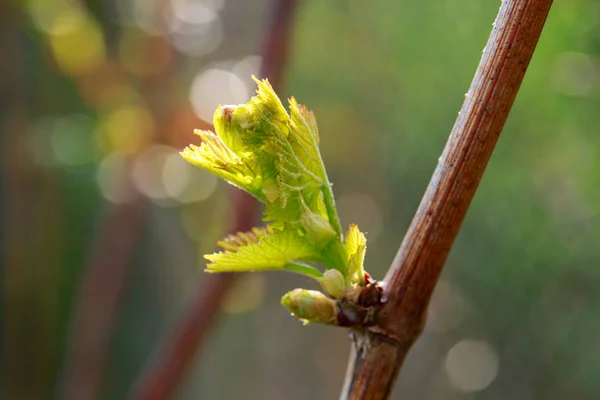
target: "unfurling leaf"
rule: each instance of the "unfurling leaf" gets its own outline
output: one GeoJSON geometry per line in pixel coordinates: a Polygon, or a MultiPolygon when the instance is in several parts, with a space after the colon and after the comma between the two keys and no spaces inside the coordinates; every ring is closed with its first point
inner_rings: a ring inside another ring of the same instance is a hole
{"type": "Polygon", "coordinates": [[[245,190],[261,200],[263,195],[260,189],[261,185],[253,171],[254,162],[249,158],[250,154],[241,152],[237,153],[226,145],[221,137],[210,131],[195,130],[194,133],[201,137],[203,142],[200,146],[190,145],[181,153],[184,158],[191,163],[207,170],[235,185],[245,190]]]}
{"type": "Polygon", "coordinates": [[[366,248],[366,238],[364,234],[360,232],[357,225],[352,224],[347,232],[345,240],[345,246],[348,259],[348,264],[347,268],[348,274],[348,280],[352,283],[361,285],[365,283],[364,278],[365,273],[363,265],[366,248]]]}
{"type": "MultiPolygon", "coordinates": [[[[309,242],[298,236],[292,228],[286,227],[282,230],[268,228],[256,229],[250,232],[227,236],[220,244],[226,251],[204,256],[212,262],[207,265],[207,272],[232,272],[266,270],[285,270],[289,264],[295,261],[308,261],[317,262],[322,261],[321,252],[309,242]]],[[[290,270],[296,271],[295,267],[289,267],[290,270]]]]}
{"type": "Polygon", "coordinates": [[[331,298],[319,292],[298,289],[287,294],[282,301],[294,314],[305,321],[330,323],[335,316],[336,301],[348,302],[348,294],[365,284],[363,262],[367,240],[355,225],[351,226],[344,241],[331,187],[318,147],[319,135],[314,114],[293,98],[289,98],[289,113],[266,80],[260,81],[254,78],[258,86],[256,94],[247,104],[219,106],[213,117],[215,132],[196,130],[203,142],[198,146],[190,144],[181,154],[188,161],[209,171],[251,194],[266,205],[263,217],[269,226],[227,236],[218,243],[224,251],[205,256],[210,262],[205,269],[209,272],[232,272],[270,270],[287,270],[317,279],[331,298]],[[326,267],[324,273],[307,263],[321,263],[326,267]]]}

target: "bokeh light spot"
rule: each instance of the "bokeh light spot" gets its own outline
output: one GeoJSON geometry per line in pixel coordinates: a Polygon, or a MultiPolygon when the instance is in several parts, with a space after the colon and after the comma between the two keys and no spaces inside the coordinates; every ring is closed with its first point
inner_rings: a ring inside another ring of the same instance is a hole
{"type": "Polygon", "coordinates": [[[208,69],[197,76],[194,80],[191,87],[189,98],[194,111],[198,117],[208,122],[212,122],[213,115],[218,105],[229,104],[240,104],[248,101],[249,94],[249,90],[246,84],[233,72],[221,69],[208,69]]]}
{"type": "Polygon", "coordinates": [[[94,139],[95,119],[85,114],[73,114],[62,116],[46,116],[40,117],[30,124],[26,142],[28,153],[33,163],[46,167],[51,167],[63,165],[74,166],[86,164],[93,161],[95,154],[95,144],[94,139]]]}
{"type": "Polygon", "coordinates": [[[143,77],[154,75],[162,71],[169,63],[171,59],[171,48],[164,37],[156,36],[151,36],[136,28],[131,27],[125,29],[119,45],[119,58],[126,69],[133,74],[143,77]]]}
{"type": "Polygon", "coordinates": [[[173,13],[177,19],[194,24],[203,24],[211,21],[217,18],[217,13],[224,5],[224,0],[172,0],[171,5],[173,9],[173,13]]]}
{"type": "Polygon", "coordinates": [[[176,151],[166,157],[163,165],[162,176],[163,184],[167,193],[172,197],[175,198],[181,195],[181,194],[190,183],[191,169],[191,165],[184,160],[176,151]]]}
{"type": "Polygon", "coordinates": [[[224,312],[232,314],[241,314],[252,310],[260,305],[265,295],[266,287],[266,280],[263,274],[253,273],[255,274],[245,274],[238,277],[230,289],[222,305],[222,308],[224,312]]]}
{"type": "Polygon", "coordinates": [[[191,23],[186,21],[176,20],[173,30],[169,36],[169,40],[176,49],[187,56],[194,57],[202,56],[213,52],[221,45],[224,35],[222,21],[215,13],[213,18],[204,23],[191,23]]]}
{"type": "Polygon", "coordinates": [[[444,280],[440,280],[436,286],[435,290],[432,297],[427,319],[426,330],[431,332],[438,333],[446,332],[455,328],[459,325],[463,317],[465,306],[465,301],[458,288],[452,285],[448,282],[444,280]]]}
{"type": "MultiPolygon", "coordinates": [[[[223,229],[229,218],[231,211],[230,199],[226,193],[215,191],[215,197],[209,205],[199,202],[184,204],[180,207],[180,219],[182,227],[188,237],[199,244],[201,254],[211,253],[215,251],[215,238],[222,238],[225,234],[223,229]]],[[[201,265],[205,264],[206,260],[202,257],[201,265]]]]}
{"type": "Polygon", "coordinates": [[[136,25],[148,34],[157,36],[164,35],[170,32],[172,28],[168,21],[172,19],[172,10],[169,3],[162,0],[120,0],[118,4],[119,9],[120,19],[136,25]]]}
{"type": "Polygon", "coordinates": [[[79,90],[87,105],[99,111],[108,111],[122,106],[125,104],[141,104],[142,100],[139,94],[134,91],[132,87],[128,85],[126,71],[122,64],[116,61],[107,60],[91,73],[77,78],[77,82],[79,90]]]}
{"type": "Polygon", "coordinates": [[[363,232],[367,233],[368,240],[373,240],[382,232],[383,226],[383,217],[379,206],[369,194],[365,193],[347,193],[340,196],[337,202],[337,207],[339,211],[341,219],[350,223],[357,224],[363,232]]]}
{"type": "Polygon", "coordinates": [[[104,125],[103,130],[107,144],[110,150],[126,154],[134,154],[138,152],[151,142],[154,134],[155,124],[153,117],[145,108],[130,105],[115,109],[108,114],[104,125]]]}
{"type": "Polygon", "coordinates": [[[125,156],[117,154],[111,154],[104,158],[98,167],[97,176],[97,183],[101,193],[104,198],[113,203],[120,204],[131,202],[135,197],[135,191],[131,183],[129,171],[129,163],[125,156]]]}
{"type": "Polygon", "coordinates": [[[260,68],[262,60],[262,57],[257,55],[252,55],[245,57],[233,66],[232,71],[250,87],[253,87],[255,84],[252,79],[252,75],[262,78],[264,78],[259,76],[260,74],[260,68]]]}
{"type": "Polygon", "coordinates": [[[138,191],[152,200],[159,201],[159,204],[166,205],[160,201],[170,198],[163,180],[163,170],[166,160],[171,154],[176,153],[176,149],[163,145],[154,145],[145,149],[135,160],[132,170],[132,177],[134,186],[138,191]]]}
{"type": "Polygon", "coordinates": [[[67,165],[82,165],[92,161],[94,152],[94,143],[93,139],[94,119],[88,116],[80,114],[74,114],[58,119],[54,125],[50,139],[51,143],[51,147],[57,160],[67,165]]]}
{"type": "Polygon", "coordinates": [[[174,152],[165,159],[162,175],[163,184],[168,194],[181,203],[190,203],[207,199],[215,190],[217,186],[217,178],[213,175],[197,167],[193,166],[183,159],[178,152],[174,152]]]}
{"type": "Polygon", "coordinates": [[[554,68],[551,77],[551,82],[555,91],[569,96],[582,97],[588,95],[600,80],[600,73],[598,64],[593,61],[590,56],[582,53],[572,52],[564,52],[558,56],[554,62],[554,68]]]}
{"type": "Polygon", "coordinates": [[[29,0],[27,3],[28,10],[33,22],[37,29],[47,34],[54,35],[58,35],[68,33],[77,29],[86,22],[86,13],[81,4],[75,0],[68,2],[64,0],[29,0]]]}
{"type": "Polygon", "coordinates": [[[452,384],[458,389],[464,392],[473,392],[482,390],[489,386],[496,377],[499,371],[499,359],[495,351],[487,342],[483,341],[468,339],[461,341],[451,348],[446,357],[445,364],[445,369],[449,377],[452,384]]]}
{"type": "Polygon", "coordinates": [[[53,57],[58,67],[64,74],[76,76],[92,72],[104,61],[106,52],[103,34],[97,22],[81,13],[68,13],[54,20],[55,26],[51,29],[51,33],[49,39],[53,57]]]}

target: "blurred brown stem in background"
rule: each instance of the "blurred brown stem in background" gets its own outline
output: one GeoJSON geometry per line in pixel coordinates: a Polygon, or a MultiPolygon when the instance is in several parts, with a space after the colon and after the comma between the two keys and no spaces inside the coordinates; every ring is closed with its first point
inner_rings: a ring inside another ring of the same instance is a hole
{"type": "Polygon", "coordinates": [[[110,342],[114,328],[117,311],[132,262],[134,249],[143,230],[145,210],[149,205],[139,196],[130,203],[113,206],[104,219],[91,263],[83,273],[80,291],[75,303],[76,307],[71,329],[72,335],[68,343],[66,364],[63,382],[64,398],[69,400],[96,399],[108,358],[110,342]]]}
{"type": "MultiPolygon", "coordinates": [[[[166,342],[156,362],[151,365],[148,371],[143,372],[139,380],[134,387],[130,397],[137,399],[154,400],[171,398],[185,376],[207,337],[219,312],[222,303],[234,279],[235,274],[218,274],[208,276],[191,308],[190,312],[173,334],[166,342]]],[[[286,62],[294,15],[297,7],[297,0],[272,0],[271,12],[263,40],[261,52],[262,60],[260,71],[260,78],[268,78],[274,88],[280,88],[283,68],[286,62]]],[[[259,210],[257,201],[241,190],[232,190],[234,205],[233,216],[230,230],[234,232],[250,230],[255,223],[259,210]]]]}
{"type": "Polygon", "coordinates": [[[18,44],[22,39],[19,27],[21,22],[17,7],[10,2],[1,2],[0,7],[0,53],[12,61],[0,63],[0,127],[5,129],[1,144],[2,175],[0,179],[0,185],[11,188],[0,201],[0,211],[7,216],[0,233],[2,246],[0,253],[2,269],[1,313],[3,317],[1,333],[2,352],[0,397],[4,398],[11,395],[32,396],[36,394],[35,389],[23,391],[26,362],[14,362],[23,358],[23,349],[31,346],[24,333],[27,327],[27,318],[21,313],[14,310],[13,304],[30,304],[30,297],[23,288],[29,272],[28,263],[31,257],[27,249],[27,240],[28,234],[25,223],[29,204],[25,201],[29,180],[30,176],[22,157],[23,137],[27,129],[25,100],[23,94],[23,58],[18,44]]]}
{"type": "Polygon", "coordinates": [[[507,118],[532,56],[553,0],[504,0],[466,98],[432,178],[401,246],[383,282],[385,303],[382,307],[378,326],[373,329],[352,331],[353,346],[344,387],[340,399],[360,399],[379,400],[388,399],[393,389],[396,378],[407,353],[422,331],[426,319],[428,304],[445,262],[507,118]]]}
{"type": "MultiPolygon", "coordinates": [[[[111,206],[102,220],[95,246],[88,265],[83,271],[78,291],[74,300],[74,309],[67,348],[65,365],[61,385],[62,396],[68,400],[93,399],[98,398],[101,385],[110,352],[110,345],[115,326],[120,304],[133,262],[134,252],[144,229],[145,215],[150,203],[138,193],[131,201],[111,206]]],[[[141,85],[144,98],[153,110],[154,114],[159,114],[157,100],[161,99],[171,76],[179,63],[172,59],[169,65],[158,76],[142,79],[141,85]]],[[[125,192],[132,190],[129,176],[134,159],[130,156],[122,172],[121,187],[117,190],[125,192]]],[[[166,141],[164,134],[167,130],[164,123],[167,119],[163,117],[163,122],[157,130],[161,136],[155,139],[166,141]]],[[[149,51],[147,62],[152,63],[156,52],[149,51]]],[[[161,10],[165,3],[157,3],[157,10],[161,10]]],[[[149,46],[154,45],[149,37],[149,46]]]]}

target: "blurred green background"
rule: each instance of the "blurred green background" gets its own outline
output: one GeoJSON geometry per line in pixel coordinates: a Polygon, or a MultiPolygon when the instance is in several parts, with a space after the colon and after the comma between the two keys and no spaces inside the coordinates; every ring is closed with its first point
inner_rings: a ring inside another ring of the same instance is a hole
{"type": "MultiPolygon", "coordinates": [[[[176,152],[194,140],[191,129],[208,127],[217,104],[246,102],[255,90],[249,75],[258,73],[260,40],[269,10],[267,0],[11,0],[0,3],[0,127],[2,133],[1,228],[1,395],[3,399],[64,399],[68,360],[86,345],[70,343],[76,327],[93,330],[98,320],[112,321],[97,399],[122,399],[190,306],[204,280],[202,254],[214,251],[214,242],[226,233],[230,213],[227,184],[184,163],[176,152]],[[82,293],[92,293],[92,305],[115,301],[113,316],[88,315],[74,323],[82,293]],[[82,287],[85,270],[111,264],[91,287],[82,287]],[[102,253],[102,243],[111,238],[122,244],[120,253],[102,253]]],[[[435,293],[424,334],[411,351],[397,383],[394,399],[597,399],[600,395],[600,134],[600,3],[593,0],[556,1],[520,92],[435,293]]],[[[463,0],[404,1],[308,0],[299,2],[290,54],[280,95],[295,97],[315,112],[320,130],[322,151],[334,188],[343,224],[358,223],[368,234],[367,269],[377,278],[382,278],[413,216],[467,91],[499,6],[499,1],[463,0]]],[[[177,399],[337,399],[346,366],[349,344],[345,330],[318,326],[301,327],[278,303],[284,291],[311,284],[303,277],[274,273],[242,277],[223,306],[223,316],[178,392],[177,399]]]]}

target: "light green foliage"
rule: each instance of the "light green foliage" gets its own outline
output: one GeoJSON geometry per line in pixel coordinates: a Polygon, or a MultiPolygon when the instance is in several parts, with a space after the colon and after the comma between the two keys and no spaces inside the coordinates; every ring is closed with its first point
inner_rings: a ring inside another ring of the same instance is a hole
{"type": "Polygon", "coordinates": [[[325,272],[322,277],[318,279],[325,291],[335,298],[342,298],[345,294],[346,284],[346,280],[342,274],[338,270],[330,269],[325,272]]]}
{"type": "MultiPolygon", "coordinates": [[[[218,244],[225,250],[204,257],[211,261],[207,266],[207,272],[231,272],[269,270],[287,270],[310,276],[318,280],[332,298],[343,298],[348,290],[364,283],[363,260],[367,241],[356,225],[350,226],[345,243],[329,181],[318,149],[319,137],[314,114],[291,98],[288,113],[267,80],[260,81],[254,78],[258,85],[257,95],[246,104],[219,106],[214,115],[215,132],[196,130],[203,142],[200,146],[190,145],[181,154],[186,160],[209,171],[251,194],[265,204],[264,221],[270,224],[264,228],[254,228],[251,232],[231,234],[218,244]],[[323,264],[326,270],[324,274],[307,262],[323,264]]],[[[320,318],[299,317],[305,320],[322,322],[320,318]]],[[[290,297],[283,304],[298,315],[291,307],[290,297]]]]}
{"type": "MultiPolygon", "coordinates": [[[[293,261],[322,261],[322,257],[317,248],[301,237],[291,228],[286,226],[283,230],[275,230],[270,227],[260,229],[256,228],[250,232],[227,236],[224,240],[217,243],[226,251],[204,256],[212,263],[207,265],[207,270],[211,272],[271,270],[285,269],[293,261]]],[[[288,268],[294,270],[293,265],[288,268]]],[[[320,272],[316,272],[320,277],[320,272]]]]}
{"type": "Polygon", "coordinates": [[[363,265],[366,248],[366,238],[364,234],[358,230],[358,225],[351,225],[346,237],[345,247],[348,258],[348,280],[355,282],[364,283],[364,272],[363,265]]]}

